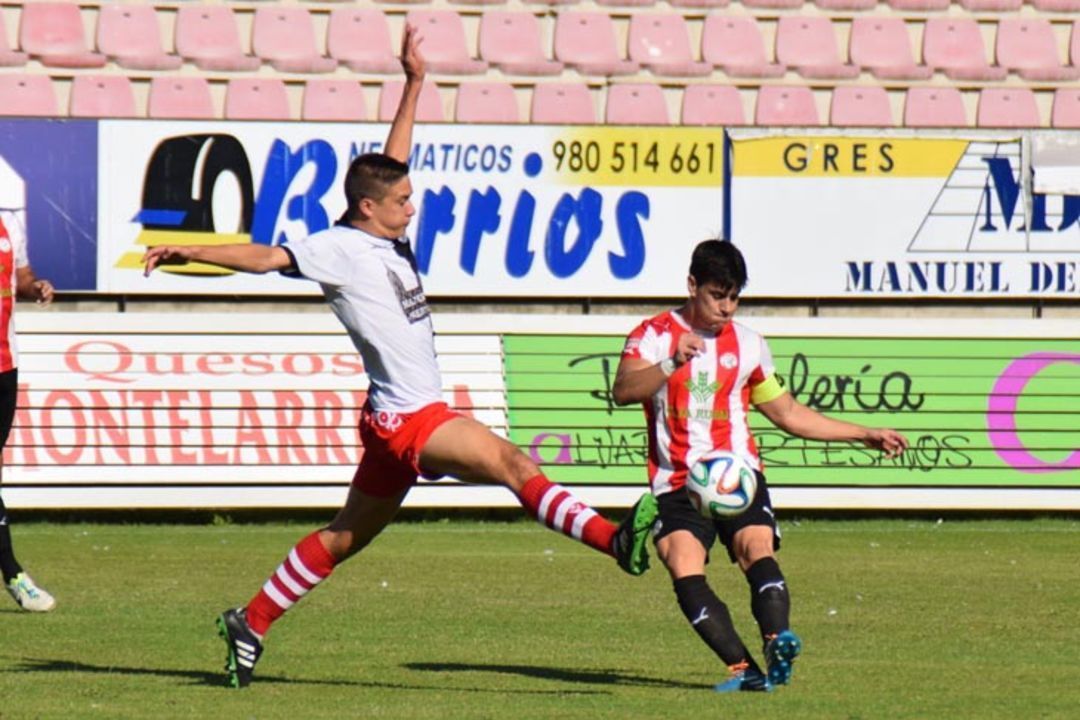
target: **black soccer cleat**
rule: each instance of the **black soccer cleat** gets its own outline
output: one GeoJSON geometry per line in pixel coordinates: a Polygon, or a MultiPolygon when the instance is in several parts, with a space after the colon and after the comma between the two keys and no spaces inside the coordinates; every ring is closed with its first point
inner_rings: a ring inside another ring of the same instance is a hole
{"type": "Polygon", "coordinates": [[[227,646],[227,655],[225,669],[228,675],[227,685],[236,688],[246,687],[250,684],[254,667],[263,651],[262,643],[246,622],[245,612],[241,607],[224,611],[216,621],[220,637],[224,640],[227,646]]]}

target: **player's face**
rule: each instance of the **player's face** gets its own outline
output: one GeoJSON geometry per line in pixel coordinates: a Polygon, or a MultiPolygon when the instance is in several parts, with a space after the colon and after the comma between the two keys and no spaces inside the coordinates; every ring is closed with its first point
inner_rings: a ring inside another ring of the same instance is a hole
{"type": "Polygon", "coordinates": [[[404,177],[389,188],[385,196],[377,201],[365,199],[367,204],[366,208],[379,233],[385,237],[392,238],[398,238],[404,235],[412,217],[415,213],[415,208],[411,202],[412,188],[409,177],[404,177]]]}
{"type": "Polygon", "coordinates": [[[739,303],[739,291],[735,289],[724,288],[713,282],[707,282],[701,285],[697,284],[692,276],[688,282],[692,323],[695,328],[712,332],[718,332],[724,328],[734,315],[739,303]]]}

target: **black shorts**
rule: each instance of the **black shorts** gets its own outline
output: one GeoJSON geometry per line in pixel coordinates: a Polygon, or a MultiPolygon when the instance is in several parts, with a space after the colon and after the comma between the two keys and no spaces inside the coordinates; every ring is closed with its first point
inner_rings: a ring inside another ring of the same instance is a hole
{"type": "Polygon", "coordinates": [[[0,374],[0,450],[4,447],[10,433],[15,413],[18,390],[18,369],[12,369],[0,374]]]}
{"type": "Polygon", "coordinates": [[[659,513],[653,536],[655,542],[677,530],[689,530],[701,543],[708,553],[717,537],[726,548],[731,562],[736,561],[731,544],[735,534],[744,527],[759,525],[771,527],[774,539],[774,551],[779,550],[781,535],[774,516],[767,484],[763,474],[757,471],[757,491],[750,507],[739,515],[728,519],[711,521],[698,513],[691,504],[684,487],[658,496],[659,513]]]}

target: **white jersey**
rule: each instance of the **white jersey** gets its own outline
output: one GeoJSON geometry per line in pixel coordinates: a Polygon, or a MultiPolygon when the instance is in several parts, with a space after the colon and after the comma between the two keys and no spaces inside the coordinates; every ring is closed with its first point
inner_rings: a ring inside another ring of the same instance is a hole
{"type": "Polygon", "coordinates": [[[347,331],[362,359],[370,381],[369,400],[374,410],[400,413],[413,412],[429,404],[441,401],[441,380],[434,349],[434,334],[430,313],[408,241],[378,238],[350,225],[339,224],[325,230],[281,246],[291,255],[300,275],[320,283],[326,300],[347,331]]]}
{"type": "Polygon", "coordinates": [[[26,246],[26,238],[21,210],[0,208],[0,372],[5,372],[17,367],[18,360],[14,314],[15,295],[17,287],[16,270],[29,264],[26,246]]]}

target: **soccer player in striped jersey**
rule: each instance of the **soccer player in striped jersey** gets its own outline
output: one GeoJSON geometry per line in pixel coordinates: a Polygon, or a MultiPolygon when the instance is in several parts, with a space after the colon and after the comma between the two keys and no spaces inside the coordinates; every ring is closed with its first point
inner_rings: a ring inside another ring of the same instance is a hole
{"type": "Polygon", "coordinates": [[[416,30],[408,25],[403,37],[402,60],[407,82],[383,153],[355,157],[344,180],[348,210],[334,227],[282,245],[160,246],[149,249],[144,258],[147,275],[158,265],[198,261],[247,273],[284,272],[319,282],[327,301],[360,353],[371,384],[359,426],[364,452],[344,507],[330,524],[302,539],[245,607],[225,611],[217,622],[227,646],[228,681],[234,688],[249,685],[269,626],[331,573],[335,566],[367,546],[393,518],[418,476],[450,475],[468,481],[503,485],[513,491],[528,512],[550,528],[614,558],[625,571],[636,576],[647,569],[646,541],[656,514],[655,497],[646,493],[618,528],[568,491],[546,479],[534,462],[512,444],[471,419],[451,411],[442,400],[441,381],[435,355],[432,322],[415,261],[405,232],[415,211],[407,165],[416,108],[425,72],[416,30]]]}
{"type": "Polygon", "coordinates": [[[648,475],[652,492],[658,497],[659,513],[653,533],[657,554],[670,573],[680,608],[702,640],[728,666],[730,677],[715,687],[718,692],[770,690],[775,685],[788,683],[802,643],[789,626],[790,596],[775,554],[781,542],[760,460],[747,420],[751,404],[779,428],[793,435],[820,440],[860,442],[891,457],[906,450],[909,441],[896,430],[871,428],[830,418],[796,401],[779,383],[769,348],[763,336],[732,320],[748,275],[740,250],[727,241],[708,240],[698,244],[692,255],[687,283],[689,298],[683,306],[643,321],[627,338],[613,388],[613,400],[620,405],[642,403],[648,425],[648,475]],[[751,507],[739,516],[715,522],[705,519],[691,506],[685,487],[688,470],[698,457],[715,448],[739,453],[757,472],[758,490],[751,507]],[[728,609],[706,582],[705,571],[709,550],[718,537],[725,546],[731,560],[739,565],[749,585],[751,609],[762,635],[766,667],[763,671],[735,631],[728,609]]]}

